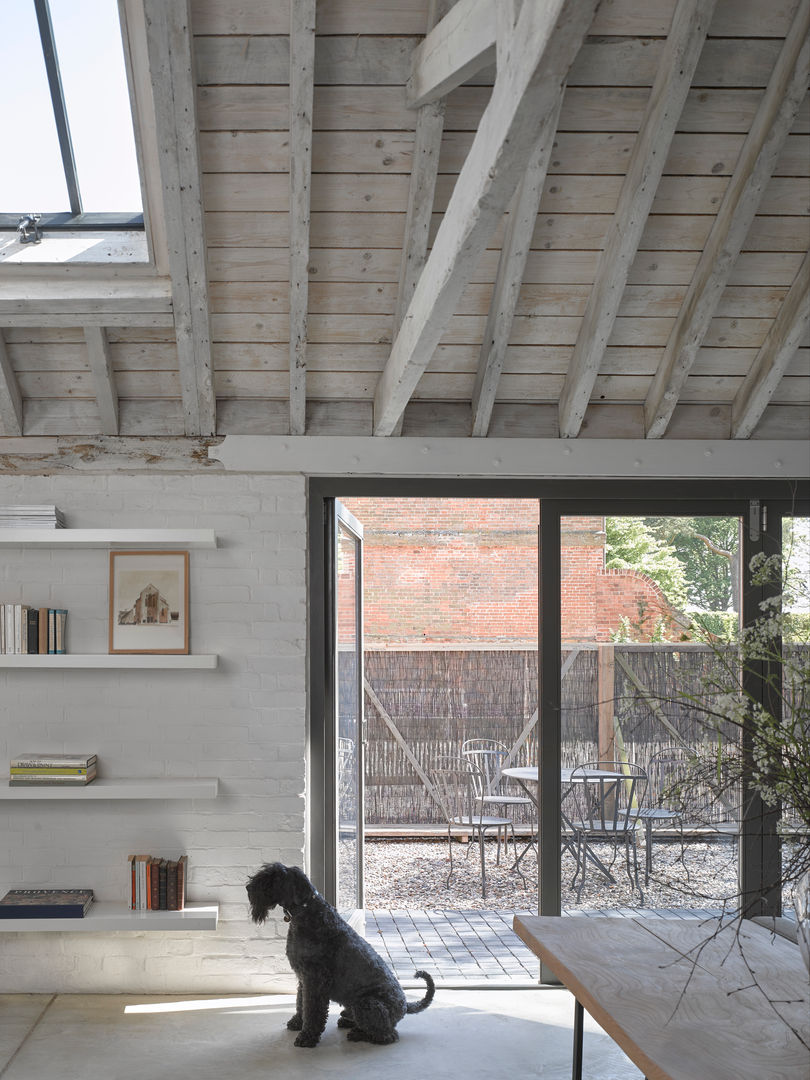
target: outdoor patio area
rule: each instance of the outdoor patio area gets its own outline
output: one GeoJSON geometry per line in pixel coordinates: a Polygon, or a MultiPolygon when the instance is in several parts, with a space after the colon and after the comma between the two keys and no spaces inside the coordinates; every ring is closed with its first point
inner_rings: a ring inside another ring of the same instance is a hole
{"type": "MultiPolygon", "coordinates": [[[[412,980],[416,969],[427,968],[436,979],[451,982],[530,984],[538,982],[538,961],[511,930],[514,914],[537,914],[537,863],[532,850],[523,861],[523,878],[514,871],[512,849],[496,863],[496,844],[487,842],[487,897],[482,896],[477,844],[470,847],[454,840],[454,874],[449,888],[446,883],[449,864],[447,839],[368,839],[365,850],[366,936],[402,980],[412,980]]],[[[616,885],[595,873],[589,875],[579,903],[569,884],[575,866],[567,851],[563,858],[563,914],[574,917],[705,918],[721,914],[723,897],[734,893],[737,844],[732,836],[684,843],[672,840],[655,842],[654,874],[644,892],[644,906],[630,884],[622,863],[615,866],[616,885]]],[[[525,841],[518,840],[519,852],[525,841]]]]}

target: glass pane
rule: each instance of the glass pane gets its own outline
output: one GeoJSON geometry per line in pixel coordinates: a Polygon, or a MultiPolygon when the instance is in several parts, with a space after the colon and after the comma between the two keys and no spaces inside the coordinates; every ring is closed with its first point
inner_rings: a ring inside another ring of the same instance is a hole
{"type": "Polygon", "coordinates": [[[716,695],[727,674],[736,675],[735,649],[723,643],[736,639],[740,592],[738,518],[611,518],[583,516],[563,518],[561,531],[562,673],[562,909],[670,908],[713,909],[735,902],[738,891],[738,740],[734,726],[715,719],[716,695]]]}
{"type": "Polygon", "coordinates": [[[358,767],[361,712],[358,675],[358,644],[361,638],[358,622],[358,541],[339,524],[337,554],[337,654],[338,712],[337,787],[338,795],[337,906],[342,912],[351,911],[360,906],[359,784],[358,767]]]}
{"type": "Polygon", "coordinates": [[[120,26],[116,0],[50,0],[52,20],[83,206],[85,212],[140,212],[142,208],[141,192],[120,26]]]}
{"type": "Polygon", "coordinates": [[[70,209],[37,21],[32,0],[5,0],[0,6],[0,41],[4,42],[3,61],[0,65],[0,142],[4,148],[4,162],[0,170],[0,213],[41,213],[66,212],[70,209]]]}
{"type": "Polygon", "coordinates": [[[810,518],[792,517],[783,520],[783,653],[784,657],[782,690],[783,728],[785,735],[785,753],[786,779],[791,790],[785,791],[782,803],[781,830],[783,834],[782,864],[785,881],[782,891],[782,905],[787,914],[791,914],[794,896],[793,884],[802,869],[807,869],[807,846],[797,843],[797,830],[807,827],[808,802],[807,787],[807,751],[808,711],[810,707],[810,689],[808,673],[810,669],[810,518]]]}

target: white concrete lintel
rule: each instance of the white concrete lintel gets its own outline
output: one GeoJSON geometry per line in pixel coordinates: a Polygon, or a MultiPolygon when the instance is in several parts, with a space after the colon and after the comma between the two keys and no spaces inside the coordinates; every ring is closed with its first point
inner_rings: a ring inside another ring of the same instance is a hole
{"type": "Polygon", "coordinates": [[[221,444],[209,448],[209,457],[220,461],[227,471],[302,474],[312,476],[360,476],[596,478],[685,478],[689,479],[785,477],[800,478],[810,477],[810,456],[807,441],[782,441],[620,440],[409,438],[385,439],[374,437],[227,435],[221,444]]]}

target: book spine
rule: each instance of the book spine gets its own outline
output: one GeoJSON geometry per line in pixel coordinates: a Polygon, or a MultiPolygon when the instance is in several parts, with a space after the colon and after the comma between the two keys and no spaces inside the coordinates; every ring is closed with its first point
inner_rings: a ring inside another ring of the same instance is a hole
{"type": "Polygon", "coordinates": [[[66,651],[66,621],[68,613],[66,609],[56,609],[55,652],[63,655],[66,651]]]}
{"type": "Polygon", "coordinates": [[[55,633],[56,623],[55,616],[56,614],[55,609],[49,609],[48,614],[48,654],[56,654],[56,642],[55,633]]]}
{"type": "Polygon", "coordinates": [[[89,771],[94,771],[93,768],[60,766],[43,766],[39,767],[35,766],[24,766],[18,767],[12,766],[9,772],[13,775],[28,776],[38,776],[42,775],[53,776],[87,776],[89,771]]]}
{"type": "Polygon", "coordinates": [[[37,652],[40,654],[48,654],[48,608],[38,608],[38,647],[37,652]]]}
{"type": "Polygon", "coordinates": [[[177,910],[177,860],[169,860],[167,864],[167,910],[177,910]]]}
{"type": "Polygon", "coordinates": [[[4,654],[6,652],[5,641],[5,604],[0,604],[0,654],[4,654]]]}
{"type": "Polygon", "coordinates": [[[160,858],[151,857],[150,860],[150,907],[154,910],[159,910],[160,906],[159,887],[159,876],[160,858]]]}
{"type": "Polygon", "coordinates": [[[161,858],[159,866],[159,910],[167,910],[167,861],[161,858]]]}
{"type": "Polygon", "coordinates": [[[39,614],[37,608],[29,607],[27,611],[27,625],[26,629],[27,635],[27,650],[28,654],[37,654],[39,645],[39,633],[38,626],[39,614]]]}
{"type": "Polygon", "coordinates": [[[73,767],[89,769],[97,763],[97,755],[80,756],[56,755],[52,757],[30,755],[32,756],[19,756],[10,760],[10,768],[50,768],[73,767]]]}
{"type": "Polygon", "coordinates": [[[129,910],[136,910],[136,863],[135,865],[136,856],[132,854],[129,858],[130,884],[129,910]]]}
{"type": "Polygon", "coordinates": [[[186,901],[186,886],[187,878],[188,856],[184,855],[178,860],[177,883],[177,891],[178,897],[177,910],[184,910],[186,901]]]}

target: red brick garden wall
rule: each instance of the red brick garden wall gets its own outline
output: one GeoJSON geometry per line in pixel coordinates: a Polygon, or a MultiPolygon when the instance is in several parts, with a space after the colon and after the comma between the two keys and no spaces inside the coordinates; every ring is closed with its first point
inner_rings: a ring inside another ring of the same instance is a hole
{"type": "MultiPolygon", "coordinates": [[[[402,499],[352,498],[343,501],[364,526],[365,638],[367,646],[459,645],[536,646],[538,627],[537,541],[540,507],[535,499],[402,499]]],[[[650,579],[630,571],[604,571],[604,518],[584,516],[563,520],[561,556],[563,640],[581,642],[610,640],[624,615],[631,623],[639,622],[639,605],[647,617],[645,624],[650,630],[662,611],[670,612],[664,596],[650,579]]]]}

